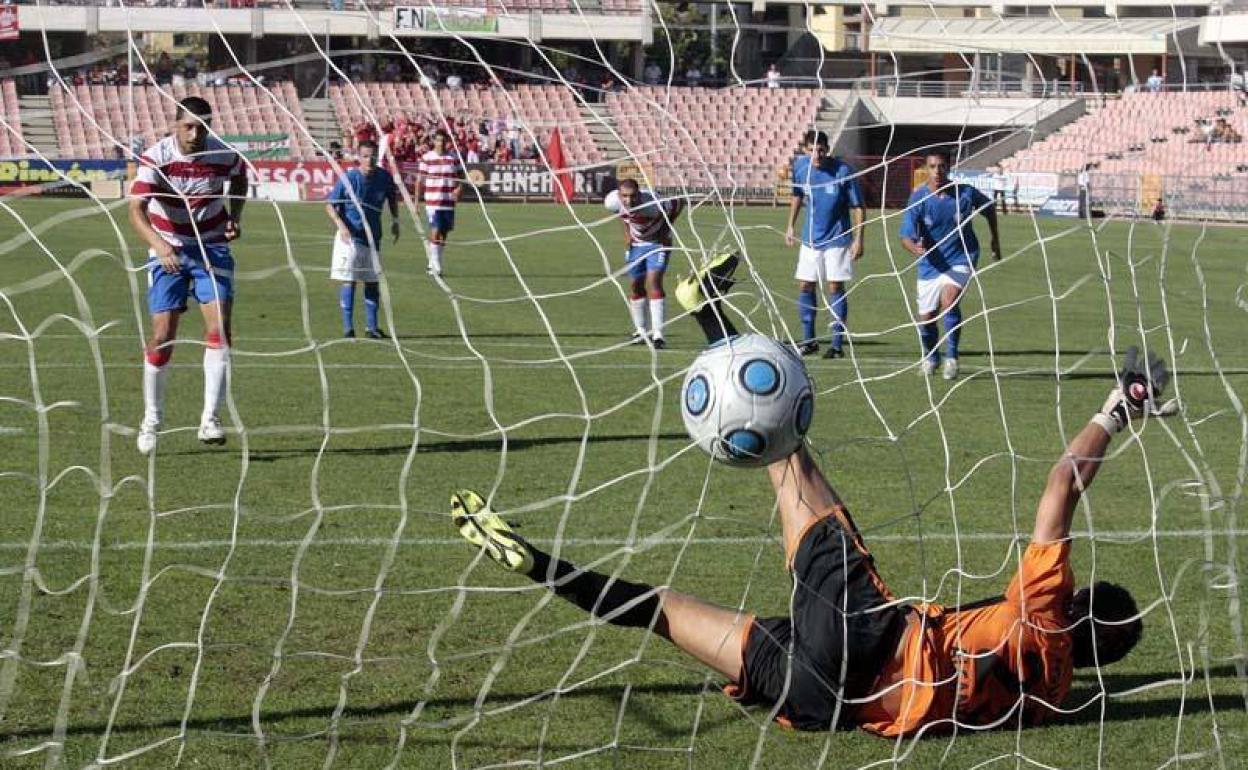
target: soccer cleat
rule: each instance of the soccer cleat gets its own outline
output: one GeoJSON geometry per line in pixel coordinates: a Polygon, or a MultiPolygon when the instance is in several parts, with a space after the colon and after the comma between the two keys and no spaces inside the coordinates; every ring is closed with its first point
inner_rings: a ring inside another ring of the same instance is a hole
{"type": "Polygon", "coordinates": [[[198,431],[198,438],[202,443],[210,445],[222,445],[226,443],[225,431],[219,418],[215,415],[209,415],[202,419],[198,431]]]}
{"type": "Polygon", "coordinates": [[[630,340],[630,344],[635,345],[644,345],[647,341],[647,335],[643,332],[637,331],[632,334],[630,340]]]}
{"type": "Polygon", "coordinates": [[[355,331],[352,329],[344,331],[343,338],[348,339],[352,339],[356,337],[355,331]]]}
{"type": "Polygon", "coordinates": [[[816,354],[819,349],[819,345],[814,339],[795,344],[795,350],[799,356],[808,356],[816,354]]]}
{"type": "Polygon", "coordinates": [[[150,455],[155,450],[158,440],[158,432],[160,425],[159,421],[144,418],[139,428],[136,442],[137,450],[144,456],[150,455]]]}
{"type": "Polygon", "coordinates": [[[714,255],[695,270],[693,274],[682,278],[678,284],[675,292],[678,303],[688,312],[694,312],[706,301],[708,293],[721,295],[727,292],[733,284],[732,276],[740,261],[739,254],[727,252],[714,255]]]}
{"type": "Polygon", "coordinates": [[[666,348],[667,344],[664,338],[660,336],[656,336],[651,338],[651,343],[656,350],[662,350],[666,348]]]}
{"type": "Polygon", "coordinates": [[[384,332],[379,329],[370,329],[366,331],[366,337],[375,340],[384,340],[389,338],[384,332]]]}
{"type": "Polygon", "coordinates": [[[936,371],[938,364],[937,360],[932,357],[926,357],[922,360],[920,374],[925,377],[932,376],[936,371]]]}
{"type": "Polygon", "coordinates": [[[942,374],[943,379],[947,380],[953,380],[957,378],[959,374],[959,363],[957,358],[947,358],[944,363],[942,374]]]}
{"type": "Polygon", "coordinates": [[[844,354],[841,348],[830,347],[824,354],[823,357],[825,360],[829,360],[843,358],[844,354]]]}
{"type": "Polygon", "coordinates": [[[534,565],[534,560],[528,544],[517,534],[508,523],[490,509],[478,493],[462,488],[451,495],[451,522],[468,542],[484,551],[486,555],[507,570],[529,575],[534,565]]]}

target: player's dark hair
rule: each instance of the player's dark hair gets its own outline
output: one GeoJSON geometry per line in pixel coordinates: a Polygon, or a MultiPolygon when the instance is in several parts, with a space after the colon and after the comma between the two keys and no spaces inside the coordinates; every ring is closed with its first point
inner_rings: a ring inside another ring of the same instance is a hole
{"type": "Polygon", "coordinates": [[[211,119],[212,115],[212,109],[210,104],[203,98],[196,96],[191,96],[185,98],[178,102],[175,114],[175,120],[181,118],[184,114],[188,113],[205,120],[211,119]]]}
{"type": "Polygon", "coordinates": [[[1076,591],[1068,604],[1068,615],[1072,624],[1072,661],[1076,668],[1110,664],[1122,659],[1135,647],[1142,635],[1142,625],[1137,606],[1129,591],[1118,585],[1102,581],[1076,591]]]}
{"type": "Polygon", "coordinates": [[[435,131],[433,135],[435,138],[440,137],[449,142],[450,140],[450,135],[448,131],[444,128],[440,128],[435,131]]]}
{"type": "Polygon", "coordinates": [[[629,178],[620,181],[617,189],[623,189],[626,187],[634,191],[638,191],[640,188],[638,182],[634,179],[629,178]]]}
{"type": "Polygon", "coordinates": [[[947,149],[941,148],[933,148],[925,151],[925,158],[932,157],[939,157],[943,159],[947,165],[952,166],[952,158],[951,154],[947,149]]]}
{"type": "Polygon", "coordinates": [[[826,132],[819,130],[809,130],[804,134],[803,143],[807,145],[813,145],[827,147],[829,146],[829,138],[826,132]]]}
{"type": "Polygon", "coordinates": [[[357,144],[357,151],[366,147],[371,147],[375,152],[378,148],[378,143],[372,139],[366,138],[361,140],[357,144]]]}

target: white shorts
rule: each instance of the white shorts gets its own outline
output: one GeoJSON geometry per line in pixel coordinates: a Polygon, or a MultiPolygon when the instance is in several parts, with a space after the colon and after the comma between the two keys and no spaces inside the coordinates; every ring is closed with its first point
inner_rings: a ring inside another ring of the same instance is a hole
{"type": "Polygon", "coordinates": [[[961,289],[967,285],[972,273],[969,265],[955,265],[947,272],[940,273],[937,277],[929,279],[918,279],[917,284],[916,302],[919,314],[933,313],[939,310],[943,288],[949,285],[955,286],[961,289]]]}
{"type": "Polygon", "coordinates": [[[354,242],[344,243],[339,236],[335,233],[330,276],[331,281],[350,281],[377,282],[381,274],[379,256],[375,250],[365,245],[354,242]]]}
{"type": "Polygon", "coordinates": [[[799,281],[814,282],[832,281],[845,282],[852,280],[854,263],[848,247],[831,247],[823,249],[817,249],[803,244],[800,249],[797,266],[794,277],[799,281]]]}

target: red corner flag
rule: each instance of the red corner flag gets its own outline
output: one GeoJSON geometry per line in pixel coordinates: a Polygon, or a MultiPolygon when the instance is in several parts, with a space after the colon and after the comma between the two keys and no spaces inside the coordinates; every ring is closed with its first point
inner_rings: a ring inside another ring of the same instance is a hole
{"type": "Polygon", "coordinates": [[[546,151],[547,158],[553,177],[553,194],[555,202],[560,203],[571,202],[574,195],[574,186],[572,174],[567,170],[567,164],[563,149],[560,130],[557,126],[552,132],[546,151]]]}

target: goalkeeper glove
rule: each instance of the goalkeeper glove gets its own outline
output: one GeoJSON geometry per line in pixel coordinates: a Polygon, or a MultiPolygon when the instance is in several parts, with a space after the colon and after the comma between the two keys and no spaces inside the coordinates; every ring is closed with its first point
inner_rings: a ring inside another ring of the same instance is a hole
{"type": "Polygon", "coordinates": [[[1156,399],[1161,395],[1170,377],[1164,360],[1150,354],[1146,362],[1139,361],[1139,349],[1133,346],[1127,350],[1123,366],[1117,376],[1117,385],[1110,393],[1102,409],[1091,419],[1109,434],[1114,435],[1126,427],[1130,420],[1146,413],[1156,414],[1156,399]]]}

